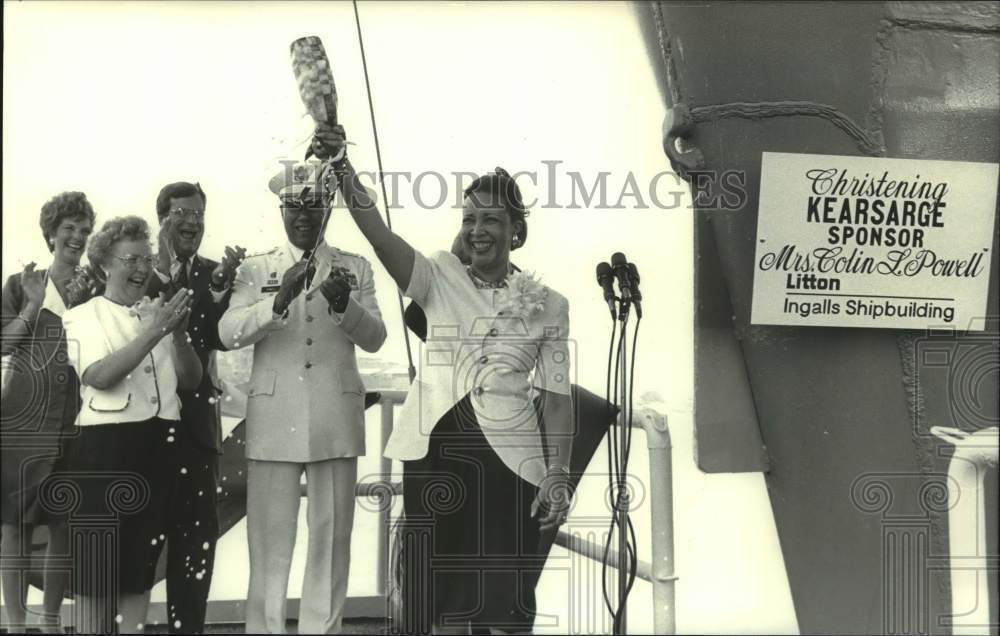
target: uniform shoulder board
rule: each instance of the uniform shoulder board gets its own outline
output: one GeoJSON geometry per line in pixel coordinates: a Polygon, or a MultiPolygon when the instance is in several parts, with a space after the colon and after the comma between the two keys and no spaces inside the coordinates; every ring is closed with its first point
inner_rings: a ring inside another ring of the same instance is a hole
{"type": "Polygon", "coordinates": [[[351,252],[344,250],[339,250],[340,254],[344,256],[356,258],[362,261],[368,261],[365,257],[359,254],[351,252]]]}
{"type": "Polygon", "coordinates": [[[245,258],[252,258],[260,256],[264,256],[273,254],[279,251],[280,247],[275,247],[267,251],[257,252],[252,254],[248,254],[245,258]]]}

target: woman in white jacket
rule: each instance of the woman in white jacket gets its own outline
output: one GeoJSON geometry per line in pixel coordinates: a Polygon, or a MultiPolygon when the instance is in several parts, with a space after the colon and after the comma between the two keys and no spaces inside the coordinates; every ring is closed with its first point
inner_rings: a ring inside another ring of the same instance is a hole
{"type": "MultiPolygon", "coordinates": [[[[460,238],[471,260],[466,266],[451,252],[441,251],[426,257],[388,229],[346,158],[335,166],[350,214],[400,289],[422,307],[428,319],[427,341],[417,375],[385,449],[386,456],[403,461],[404,514],[402,579],[404,615],[401,632],[467,633],[468,628],[505,632],[530,632],[535,616],[533,577],[544,565],[545,552],[539,548],[539,532],[564,523],[569,507],[568,469],[572,440],[568,304],[565,297],[510,266],[510,251],[523,245],[527,236],[526,212],[516,182],[502,168],[476,179],[465,191],[460,238]],[[541,391],[541,414],[545,424],[544,444],[532,398],[541,391]]],[[[345,142],[342,127],[319,127],[314,149],[319,156],[335,156],[345,142]]]]}
{"type": "Polygon", "coordinates": [[[184,479],[183,459],[172,453],[172,434],[181,414],[177,389],[193,389],[199,385],[203,369],[186,333],[191,301],[185,288],[170,298],[142,302],[153,263],[148,225],[141,218],[130,216],[111,219],[92,237],[87,253],[93,267],[101,272],[107,281],[104,294],[66,312],[64,318],[70,362],[81,379],[81,410],[77,421],[78,433],[69,463],[79,499],[75,515],[99,515],[110,522],[115,541],[104,545],[97,533],[74,549],[74,568],[78,571],[76,593],[87,624],[75,626],[82,632],[106,632],[115,627],[122,633],[142,633],[156,566],[165,535],[167,504],[174,479],[184,479]]]}

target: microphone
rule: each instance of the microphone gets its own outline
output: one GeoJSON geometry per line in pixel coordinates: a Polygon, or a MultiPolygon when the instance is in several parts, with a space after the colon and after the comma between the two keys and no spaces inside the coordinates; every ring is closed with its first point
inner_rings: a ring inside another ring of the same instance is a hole
{"type": "Polygon", "coordinates": [[[606,262],[602,262],[597,265],[596,271],[597,281],[603,290],[603,297],[609,308],[611,313],[612,319],[616,320],[615,298],[613,286],[613,275],[611,265],[606,262]]]}
{"type": "Polygon", "coordinates": [[[642,308],[641,304],[642,298],[642,294],[639,287],[640,281],[640,277],[636,265],[630,262],[626,265],[632,286],[632,298],[636,307],[637,316],[641,319],[642,317],[642,308]]]}
{"type": "Polygon", "coordinates": [[[627,260],[624,254],[620,252],[615,252],[611,258],[611,265],[616,278],[617,278],[623,301],[628,302],[632,301],[632,292],[627,263],[627,260]]]}

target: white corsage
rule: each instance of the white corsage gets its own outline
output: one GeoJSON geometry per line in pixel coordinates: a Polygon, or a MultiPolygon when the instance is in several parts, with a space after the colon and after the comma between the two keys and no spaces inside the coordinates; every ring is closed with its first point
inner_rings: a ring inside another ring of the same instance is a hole
{"type": "Polygon", "coordinates": [[[504,315],[525,319],[543,311],[548,291],[532,271],[519,271],[510,275],[507,279],[507,285],[498,304],[498,311],[504,315]]]}

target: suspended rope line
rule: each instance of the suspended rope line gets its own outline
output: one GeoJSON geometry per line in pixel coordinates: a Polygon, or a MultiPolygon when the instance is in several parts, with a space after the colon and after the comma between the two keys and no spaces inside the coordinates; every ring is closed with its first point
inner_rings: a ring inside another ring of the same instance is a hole
{"type": "MultiPolygon", "coordinates": [[[[365,82],[371,122],[377,159],[378,177],[385,209],[385,214],[388,228],[392,231],[392,225],[389,202],[386,190],[383,167],[370,82],[360,20],[357,0],[352,0],[365,82]]],[[[411,384],[415,377],[416,371],[413,361],[409,332],[405,323],[405,311],[401,292],[397,288],[396,292],[402,324],[408,364],[408,373],[411,384]]]]}

